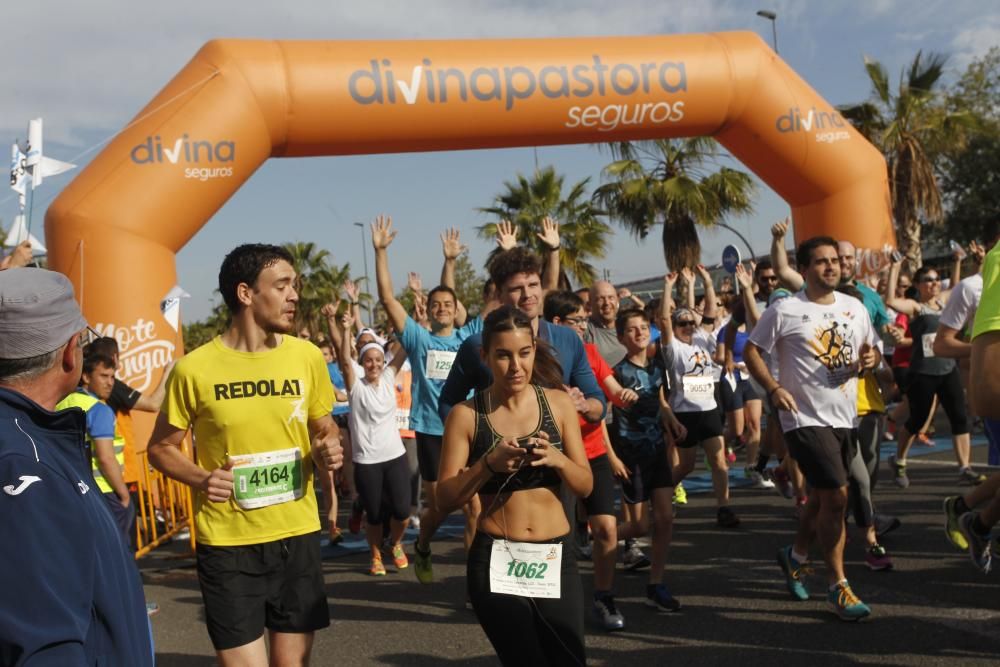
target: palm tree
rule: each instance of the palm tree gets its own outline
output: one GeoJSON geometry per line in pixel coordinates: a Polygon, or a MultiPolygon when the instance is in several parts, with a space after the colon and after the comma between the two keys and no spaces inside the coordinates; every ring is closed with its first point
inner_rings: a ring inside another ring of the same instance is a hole
{"type": "Polygon", "coordinates": [[[939,152],[963,140],[964,129],[972,125],[973,116],[964,110],[948,110],[944,97],[935,87],[940,83],[947,57],[933,52],[925,58],[919,51],[906,71],[901,73],[897,93],[891,92],[888,74],[881,63],[865,57],[865,67],[872,84],[872,96],[867,102],[839,107],[840,112],[864,136],[884,154],[888,165],[891,203],[897,231],[899,249],[912,269],[919,268],[922,260],[921,245],[922,223],[939,224],[943,219],[942,199],[935,171],[935,159],[939,152]]]}
{"type": "Polygon", "coordinates": [[[638,239],[644,239],[655,225],[662,224],[662,239],[666,261],[671,270],[696,266],[701,260],[701,248],[696,226],[711,227],[733,214],[745,215],[753,212],[752,201],[756,188],[750,175],[740,170],[717,165],[720,154],[718,144],[711,138],[684,138],[607,144],[614,161],[606,166],[603,173],[607,181],[594,192],[594,200],[638,239]]]}
{"type": "MultiPolygon", "coordinates": [[[[588,179],[575,183],[564,196],[563,191],[565,177],[556,173],[554,167],[550,166],[535,171],[530,179],[522,174],[517,175],[516,181],[504,181],[505,191],[497,195],[492,206],[478,209],[502,220],[510,220],[515,226],[519,240],[538,252],[543,251],[543,247],[536,234],[540,231],[544,217],[551,217],[559,223],[561,268],[564,274],[570,274],[579,283],[588,285],[596,278],[597,272],[590,260],[603,258],[607,250],[608,237],[612,232],[611,227],[600,219],[605,213],[597,208],[587,194],[588,179]]],[[[491,239],[496,236],[497,223],[489,223],[476,228],[480,238],[491,239]]],[[[567,282],[564,275],[560,282],[567,282]]],[[[497,253],[495,249],[489,259],[497,253]]]]}
{"type": "Polygon", "coordinates": [[[319,331],[320,309],[327,303],[340,293],[341,287],[350,276],[350,263],[345,263],[341,268],[331,264],[332,255],[327,250],[318,248],[314,242],[290,242],[282,246],[292,255],[294,268],[297,274],[296,289],[299,295],[296,317],[298,327],[306,327],[314,334],[319,331]]]}

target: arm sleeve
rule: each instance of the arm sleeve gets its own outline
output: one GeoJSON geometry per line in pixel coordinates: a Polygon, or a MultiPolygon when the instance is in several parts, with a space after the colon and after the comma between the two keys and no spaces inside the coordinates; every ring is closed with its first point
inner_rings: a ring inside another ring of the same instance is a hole
{"type": "Polygon", "coordinates": [[[478,376],[481,372],[477,349],[478,336],[465,340],[460,347],[444,385],[441,390],[438,409],[442,422],[445,422],[453,406],[466,400],[470,391],[476,389],[478,376]]]}
{"type": "Polygon", "coordinates": [[[87,413],[87,430],[91,438],[98,439],[113,439],[115,435],[115,416],[110,407],[103,403],[96,403],[87,413]]]}
{"type": "Polygon", "coordinates": [[[113,387],[111,396],[108,400],[108,404],[115,410],[129,411],[133,409],[143,394],[116,378],[113,387]]]}
{"type": "Polygon", "coordinates": [[[322,353],[318,347],[310,346],[308,353],[308,363],[310,374],[311,386],[308,391],[309,401],[308,414],[309,420],[315,420],[331,414],[335,401],[333,386],[322,353]]]}
{"type": "Polygon", "coordinates": [[[457,331],[459,338],[463,340],[474,335],[482,332],[483,328],[483,319],[481,315],[479,315],[467,323],[457,331]]]}
{"type": "Polygon", "coordinates": [[[429,332],[418,324],[411,316],[407,315],[406,321],[402,332],[399,337],[400,343],[411,359],[415,359],[426,349],[427,345],[425,338],[430,336],[429,332]]]}
{"type": "Polygon", "coordinates": [[[972,291],[968,284],[963,281],[958,286],[949,299],[942,312],[939,323],[952,329],[960,331],[964,328],[972,311],[972,291]]]}
{"type": "Polygon", "coordinates": [[[91,617],[94,582],[94,545],[81,512],[81,498],[73,493],[73,487],[51,469],[27,457],[7,456],[0,460],[0,481],[14,481],[27,474],[40,479],[17,496],[0,495],[0,522],[5,532],[0,544],[0,589],[5,593],[0,607],[0,660],[5,664],[40,666],[84,665],[87,659],[84,647],[87,629],[93,621],[91,617]]]}
{"type": "Polygon", "coordinates": [[[778,307],[771,307],[765,310],[750,334],[748,341],[767,353],[771,353],[777,340],[780,323],[778,307]]]}
{"type": "Polygon", "coordinates": [[[167,382],[164,400],[161,406],[161,412],[165,414],[169,423],[176,428],[186,431],[194,421],[197,397],[194,379],[190,374],[187,364],[181,359],[170,375],[167,382]]]}

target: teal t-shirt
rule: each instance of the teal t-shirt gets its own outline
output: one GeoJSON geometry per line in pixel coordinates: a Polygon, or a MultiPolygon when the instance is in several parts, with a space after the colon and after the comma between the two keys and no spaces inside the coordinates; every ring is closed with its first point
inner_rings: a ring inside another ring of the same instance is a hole
{"type": "Polygon", "coordinates": [[[438,407],[441,391],[462,342],[482,327],[478,317],[463,327],[456,329],[448,336],[437,336],[420,326],[411,317],[408,317],[399,341],[406,351],[412,368],[411,387],[410,428],[416,432],[432,435],[443,435],[443,424],[438,411],[438,407]]]}

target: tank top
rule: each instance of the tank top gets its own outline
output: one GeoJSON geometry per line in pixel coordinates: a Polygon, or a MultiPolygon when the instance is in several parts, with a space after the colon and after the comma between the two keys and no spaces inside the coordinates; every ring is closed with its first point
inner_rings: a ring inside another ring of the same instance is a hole
{"type": "MultiPolygon", "coordinates": [[[[507,482],[510,473],[495,473],[480,489],[480,493],[496,494],[502,486],[505,492],[511,492],[537,488],[557,486],[561,483],[561,479],[555,470],[546,466],[532,467],[525,465],[507,482]]],[[[504,438],[494,430],[490,422],[485,402],[485,392],[477,392],[474,397],[474,406],[476,414],[475,430],[467,463],[470,467],[480,458],[484,456],[504,438]]],[[[532,384],[539,404],[539,421],[531,433],[518,439],[519,444],[543,430],[549,435],[551,446],[562,450],[561,435],[556,425],[549,405],[543,389],[532,384]]]]}
{"type": "Polygon", "coordinates": [[[941,314],[941,310],[936,310],[925,304],[920,304],[920,312],[918,316],[910,320],[910,330],[913,341],[910,365],[911,373],[934,376],[946,375],[956,368],[956,363],[954,359],[933,356],[933,344],[941,314]]]}

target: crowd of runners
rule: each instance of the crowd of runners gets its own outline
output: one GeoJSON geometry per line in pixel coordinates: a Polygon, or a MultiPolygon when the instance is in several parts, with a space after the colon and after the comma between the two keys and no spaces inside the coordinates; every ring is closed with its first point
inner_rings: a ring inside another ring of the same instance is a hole
{"type": "MultiPolygon", "coordinates": [[[[1000,519],[1000,475],[985,476],[971,465],[971,432],[982,427],[995,457],[1000,451],[1000,222],[951,262],[947,279],[931,265],[906,273],[898,256],[886,257],[886,270],[862,277],[852,244],[825,237],[804,239],[790,258],[786,251],[787,221],[773,226],[771,255],[717,282],[703,265],[664,274],[661,296],[647,302],[602,280],[575,292],[560,289],[560,225],[546,218],[537,231],[543,256],[520,244],[510,223],[500,223],[479,313],[471,317],[455,292],[455,263],[463,250],[457,229],[443,232],[441,283],[425,293],[419,277],[410,273],[411,313],[394,292],[390,255],[398,232],[386,216],[370,226],[382,320],[363,321],[356,284],[329,298],[320,332],[295,327],[299,280],[287,250],[252,243],[235,248],[222,262],[218,287],[232,320],[224,333],[182,357],[150,398],[131,394],[114,379],[117,349],[88,330],[65,279],[11,257],[0,274],[0,402],[0,474],[5,485],[0,518],[7,531],[42,550],[63,544],[27,534],[46,512],[24,489],[59,468],[68,502],[82,504],[78,520],[107,564],[116,558],[123,571],[95,573],[103,595],[62,614],[54,601],[39,602],[41,630],[17,623],[8,603],[0,604],[0,662],[22,664],[33,656],[113,655],[112,664],[147,664],[152,654],[139,581],[129,556],[130,505],[116,415],[133,408],[159,412],[147,450],[151,465],[194,490],[197,569],[209,635],[222,665],[305,664],[316,632],[331,623],[321,567],[321,533],[336,545],[347,531],[364,534],[371,552],[365,569],[375,578],[410,569],[419,584],[434,585],[434,537],[451,512],[464,513],[468,601],[502,664],[585,664],[585,617],[606,632],[628,625],[615,602],[616,570],[649,570],[645,602],[653,613],[674,613],[685,593],[668,585],[675,512],[687,502],[683,484],[702,458],[710,473],[718,528],[736,530],[741,521],[731,506],[731,466],[753,487],[783,493],[798,519],[798,531],[774,548],[791,598],[807,601],[814,556],[826,566],[825,598],[838,618],[855,622],[873,613],[848,582],[843,553],[851,519],[871,570],[894,567],[884,536],[907,520],[880,512],[873,501],[883,440],[897,441],[886,481],[907,488],[907,453],[929,440],[939,407],[947,416],[956,464],[954,479],[967,493],[942,498],[946,537],[986,574],[992,567],[991,527],[1000,519]],[[593,560],[593,598],[584,600],[577,560],[593,560]],[[73,619],[95,609],[101,630],[81,631],[73,619]],[[349,525],[338,525],[338,500],[351,504],[349,525]],[[62,432],[58,465],[44,452],[62,432]],[[402,539],[411,524],[419,533],[410,551],[402,539]],[[87,496],[84,479],[96,486],[97,506],[87,496]],[[195,446],[193,459],[182,446],[189,433],[195,446]]],[[[29,562],[35,552],[3,545],[1,586],[13,592],[41,584],[47,575],[29,562]]]]}

